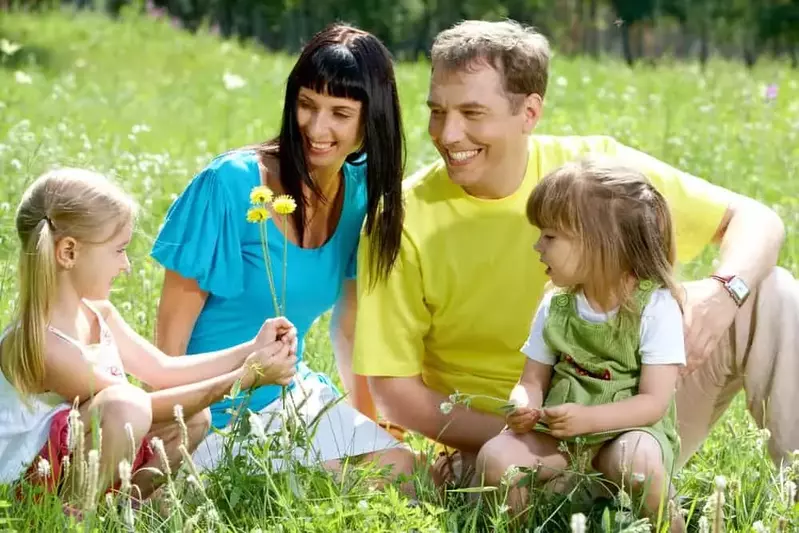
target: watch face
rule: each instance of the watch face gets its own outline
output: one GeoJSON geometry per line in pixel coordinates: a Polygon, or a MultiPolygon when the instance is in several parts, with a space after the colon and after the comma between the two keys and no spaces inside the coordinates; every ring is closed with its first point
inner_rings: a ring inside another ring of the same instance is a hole
{"type": "Polygon", "coordinates": [[[749,291],[747,286],[740,278],[734,277],[729,281],[728,286],[739,298],[743,298],[748,295],[749,291]]]}

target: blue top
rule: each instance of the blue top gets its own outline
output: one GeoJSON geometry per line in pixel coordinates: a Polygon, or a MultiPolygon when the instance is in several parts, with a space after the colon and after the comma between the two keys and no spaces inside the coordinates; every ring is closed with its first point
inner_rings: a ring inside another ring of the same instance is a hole
{"type": "MultiPolygon", "coordinates": [[[[195,354],[227,348],[254,338],[265,320],[276,315],[266,272],[258,224],[246,221],[251,188],[261,184],[257,155],[253,151],[235,151],[220,155],[193,178],[187,187],[170,207],[151,253],[152,257],[168,269],[195,280],[209,295],[191,333],[186,354],[195,354]]],[[[298,359],[302,360],[305,335],[316,319],[333,306],[340,294],[343,282],[355,277],[358,240],[366,212],[367,199],[365,165],[344,164],[344,199],[339,222],[329,240],[319,248],[303,249],[288,241],[285,316],[296,326],[298,333],[298,359]]],[[[284,241],[281,218],[267,220],[266,228],[268,248],[278,303],[282,302],[284,241]]],[[[281,389],[278,385],[261,386],[253,392],[249,408],[256,412],[280,397],[281,389]]],[[[211,406],[212,424],[219,428],[226,426],[232,417],[226,411],[233,406],[230,400],[224,400],[211,406]]],[[[309,370],[302,363],[301,374],[309,370]]]]}

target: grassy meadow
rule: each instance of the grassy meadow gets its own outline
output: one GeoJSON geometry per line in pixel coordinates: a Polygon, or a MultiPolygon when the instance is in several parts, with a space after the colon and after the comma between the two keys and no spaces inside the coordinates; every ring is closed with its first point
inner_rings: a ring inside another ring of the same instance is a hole
{"type": "MultiPolygon", "coordinates": [[[[167,21],[125,15],[118,22],[87,13],[14,14],[0,11],[0,134],[0,323],[5,324],[15,304],[16,239],[13,212],[26,185],[41,172],[55,164],[96,168],[117,178],[142,204],[142,214],[130,252],[133,274],[118,280],[112,298],[127,320],[146,337],[152,334],[162,271],[147,255],[165,211],[195,172],[217,153],[267,138],[277,131],[284,81],[293,62],[292,56],[266,53],[251,43],[225,42],[206,31],[192,36],[175,28],[167,21]]],[[[608,134],[690,172],[763,201],[779,212],[789,231],[779,264],[799,274],[799,73],[782,64],[764,62],[750,72],[737,64],[712,61],[705,73],[694,64],[664,62],[630,69],[617,60],[568,59],[555,55],[541,132],[563,134],[608,134]],[[779,87],[777,99],[766,99],[764,89],[771,83],[779,87]]],[[[500,503],[474,502],[468,493],[436,494],[423,477],[418,480],[418,501],[409,501],[393,488],[375,492],[368,483],[377,473],[359,467],[337,479],[315,469],[292,468],[288,474],[270,475],[266,451],[254,448],[251,457],[261,469],[234,461],[200,480],[174,471],[161,505],[145,505],[131,520],[124,502],[104,502],[80,524],[64,518],[55,500],[15,499],[11,488],[0,486],[0,528],[21,531],[126,530],[132,526],[141,531],[510,531],[500,503]]],[[[678,476],[677,487],[692,530],[738,532],[799,530],[799,512],[789,501],[796,469],[775,470],[765,454],[766,436],[751,423],[741,394],[697,455],[678,476]],[[714,508],[717,475],[727,479],[720,513],[714,508]]],[[[583,512],[588,516],[588,531],[649,531],[623,501],[609,501],[585,508],[577,498],[540,496],[531,514],[530,531],[569,531],[572,513],[583,512]]],[[[436,157],[426,133],[428,66],[422,62],[397,65],[408,146],[409,172],[436,157]]],[[[308,336],[307,357],[313,367],[335,375],[325,316],[308,336]]],[[[709,249],[697,263],[683,267],[686,278],[708,271],[715,251],[709,249]]]]}

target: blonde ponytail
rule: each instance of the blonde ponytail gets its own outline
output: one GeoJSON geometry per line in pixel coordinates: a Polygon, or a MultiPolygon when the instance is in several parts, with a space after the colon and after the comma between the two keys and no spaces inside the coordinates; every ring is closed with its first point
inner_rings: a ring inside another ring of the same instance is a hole
{"type": "Polygon", "coordinates": [[[44,361],[44,339],[56,286],[56,274],[55,245],[53,232],[47,219],[42,219],[31,237],[21,251],[18,264],[19,280],[19,293],[17,317],[3,344],[3,349],[0,367],[9,382],[23,396],[38,392],[44,379],[45,368],[44,361]]]}

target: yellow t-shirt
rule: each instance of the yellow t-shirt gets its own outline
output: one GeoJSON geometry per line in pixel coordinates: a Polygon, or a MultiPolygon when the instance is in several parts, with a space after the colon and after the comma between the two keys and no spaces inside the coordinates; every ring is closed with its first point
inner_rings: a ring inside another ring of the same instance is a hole
{"type": "MultiPolygon", "coordinates": [[[[715,235],[729,202],[729,193],[720,187],[680,171],[641,152],[625,146],[608,137],[566,137],[534,135],[530,139],[529,162],[522,185],[512,195],[494,201],[470,196],[449,179],[442,160],[424,169],[406,182],[406,215],[398,261],[388,280],[370,289],[362,282],[368,266],[367,241],[359,247],[358,303],[353,365],[355,373],[373,376],[421,376],[428,387],[445,394],[460,393],[492,396],[504,403],[523,370],[525,356],[520,352],[548,277],[533,247],[540,232],[526,221],[525,208],[529,194],[542,177],[559,166],[583,154],[598,153],[621,157],[645,173],[668,200],[675,220],[679,261],[686,262],[697,256],[715,235]]],[[[498,413],[499,402],[475,396],[472,408],[498,413]]]]}

